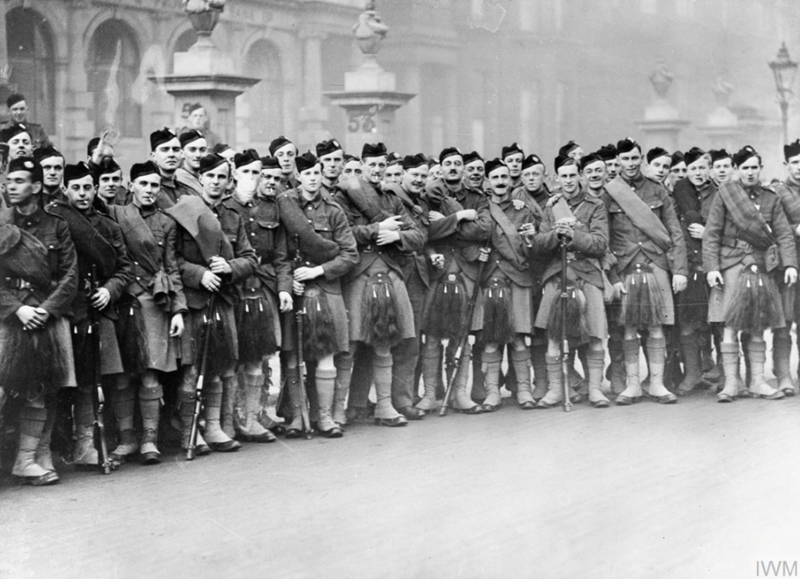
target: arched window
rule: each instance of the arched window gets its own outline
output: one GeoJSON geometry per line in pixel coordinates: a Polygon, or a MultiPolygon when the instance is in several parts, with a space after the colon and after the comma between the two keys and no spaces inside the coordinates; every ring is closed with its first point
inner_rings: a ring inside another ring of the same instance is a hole
{"type": "Polygon", "coordinates": [[[119,132],[122,137],[137,138],[142,136],[142,108],[132,97],[132,87],[139,73],[140,55],[134,33],[127,24],[119,20],[112,19],[104,22],[97,27],[90,41],[86,64],[89,91],[93,94],[94,104],[93,114],[96,134],[110,128],[119,132]]]}
{"type": "Polygon", "coordinates": [[[253,44],[247,54],[245,66],[245,75],[261,79],[260,82],[247,91],[244,96],[248,103],[249,117],[247,125],[250,130],[250,142],[268,142],[284,132],[283,115],[283,84],[279,53],[273,45],[265,40],[259,40],[253,44]]]}
{"type": "Polygon", "coordinates": [[[175,43],[172,56],[170,58],[169,66],[171,71],[174,65],[174,54],[176,53],[188,51],[196,42],[198,37],[194,29],[189,29],[182,33],[178,38],[175,43]]]}
{"type": "MultiPolygon", "coordinates": [[[[46,19],[35,11],[23,8],[13,8],[6,16],[6,32],[9,63],[12,67],[12,73],[9,82],[12,90],[24,94],[29,108],[28,119],[43,126],[48,133],[53,134],[56,128],[55,115],[55,76],[52,35],[46,24],[46,19]]],[[[1,96],[3,101],[11,91],[7,89],[1,96]]]]}

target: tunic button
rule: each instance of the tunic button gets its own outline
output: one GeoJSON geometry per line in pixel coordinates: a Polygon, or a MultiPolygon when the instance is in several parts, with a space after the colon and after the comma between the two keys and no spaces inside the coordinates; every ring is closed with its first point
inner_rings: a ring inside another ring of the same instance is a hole
{"type": "Polygon", "coordinates": [[[638,242],[638,245],[641,246],[642,244],[642,242],[638,242]]]}
{"type": "Polygon", "coordinates": [[[141,278],[142,277],[138,276],[136,278],[137,281],[141,280],[141,278]]]}
{"type": "Polygon", "coordinates": [[[250,217],[252,218],[249,218],[249,221],[252,222],[254,221],[254,218],[250,217]]]}
{"type": "Polygon", "coordinates": [[[251,233],[251,235],[250,233],[251,237],[255,237],[255,233],[251,233]]]}

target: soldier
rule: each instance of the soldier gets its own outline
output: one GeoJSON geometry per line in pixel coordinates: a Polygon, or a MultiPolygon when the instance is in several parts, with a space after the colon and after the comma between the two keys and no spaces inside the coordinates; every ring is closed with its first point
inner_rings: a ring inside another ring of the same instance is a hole
{"type": "MultiPolygon", "coordinates": [[[[389,427],[406,426],[408,418],[419,419],[424,414],[407,400],[400,413],[393,405],[392,387],[393,351],[405,340],[415,338],[414,314],[403,277],[402,263],[404,256],[422,250],[424,243],[424,236],[413,222],[403,204],[396,196],[381,189],[380,185],[386,165],[386,147],[380,144],[364,144],[361,155],[363,179],[342,181],[334,199],[345,211],[359,250],[359,264],[344,278],[343,290],[350,320],[350,350],[342,362],[350,367],[358,342],[363,343],[373,351],[372,367],[377,399],[374,419],[376,424],[389,427]]],[[[398,392],[393,399],[403,399],[398,392]]],[[[458,185],[461,178],[460,172],[456,177],[458,185]]]]}
{"type": "MultiPolygon", "coordinates": [[[[786,327],[773,330],[773,371],[778,381],[778,389],[787,396],[793,396],[797,395],[797,389],[791,380],[790,363],[792,347],[792,341],[791,330],[792,324],[800,318],[800,305],[798,301],[800,297],[795,286],[780,284],[784,314],[786,318],[786,327]]],[[[784,147],[784,163],[787,174],[786,180],[774,187],[781,200],[782,206],[795,237],[796,248],[800,256],[800,139],[784,147]]]]}
{"type": "Polygon", "coordinates": [[[647,176],[658,183],[667,187],[667,179],[670,174],[671,163],[672,157],[667,151],[660,147],[656,147],[649,150],[646,156],[647,162],[647,176]]]}
{"type": "Polygon", "coordinates": [[[15,93],[8,96],[6,101],[9,112],[10,119],[3,128],[4,129],[15,124],[24,124],[27,128],[31,141],[32,149],[44,147],[51,147],[52,144],[46,132],[42,126],[28,121],[27,116],[29,109],[23,94],[15,93]]]}
{"type": "Polygon", "coordinates": [[[276,438],[257,421],[264,378],[262,369],[264,359],[277,351],[281,344],[280,312],[290,312],[292,308],[291,285],[291,270],[287,255],[285,232],[279,228],[280,216],[274,196],[255,196],[261,177],[262,163],[255,151],[250,149],[234,157],[236,187],[231,197],[223,201],[223,205],[240,216],[258,260],[255,274],[237,286],[236,322],[239,346],[239,386],[232,380],[230,384],[230,398],[235,401],[235,392],[240,388],[244,391],[244,423],[237,426],[238,438],[243,441],[272,442],[276,438]]]}
{"type": "Polygon", "coordinates": [[[687,177],[687,166],[684,153],[680,151],[675,151],[671,157],[670,175],[666,182],[668,191],[673,192],[675,184],[680,180],[687,177]]]}
{"type": "Polygon", "coordinates": [[[750,145],[736,153],[733,159],[739,175],[738,179],[727,182],[720,187],[711,205],[703,239],[703,262],[711,292],[709,304],[709,321],[724,323],[721,351],[725,380],[723,389],[717,396],[719,402],[731,402],[738,396],[738,354],[737,333],[746,331],[749,335],[746,352],[750,367],[750,379],[747,386],[752,396],[774,400],[784,398],[784,393],[769,386],[764,380],[765,345],[763,334],[764,328],[783,329],[786,321],[777,285],[781,279],[786,286],[793,286],[797,278],[797,256],[793,233],[777,194],[759,183],[762,166],[761,157],[750,145]]]}
{"type": "Polygon", "coordinates": [[[193,191],[196,195],[200,195],[202,191],[202,186],[199,179],[199,170],[201,159],[207,154],[208,150],[207,142],[204,134],[194,129],[189,129],[179,134],[179,141],[181,145],[182,159],[182,164],[175,172],[175,179],[177,183],[193,191]]]}
{"type": "Polygon", "coordinates": [[[41,167],[31,158],[17,158],[9,162],[6,190],[11,208],[0,210],[0,234],[3,238],[0,266],[4,274],[0,279],[0,349],[5,353],[0,359],[0,385],[23,403],[19,413],[19,450],[11,473],[24,483],[39,486],[57,483],[59,479],[52,462],[49,443],[55,416],[55,394],[59,387],[75,387],[74,362],[67,315],[77,288],[77,260],[68,225],[63,220],[43,209],[38,199],[43,180],[41,167]]]}
{"type": "Polygon", "coordinates": [[[499,409],[502,401],[499,390],[500,372],[504,345],[511,344],[509,357],[516,379],[516,395],[519,406],[526,410],[535,408],[530,379],[530,351],[526,342],[532,333],[532,281],[525,253],[523,235],[533,235],[535,216],[529,205],[518,207],[512,203],[510,173],[506,164],[497,158],[486,163],[486,174],[491,187],[489,209],[492,218],[491,251],[488,255],[484,251],[482,258],[486,262],[481,281],[482,289],[473,320],[473,326],[481,329],[481,341],[484,346],[481,358],[487,395],[482,405],[482,412],[493,412],[499,409]]]}
{"type": "Polygon", "coordinates": [[[162,209],[174,205],[183,195],[197,195],[192,189],[178,182],[175,178],[175,174],[182,161],[182,153],[180,140],[169,128],[153,131],[150,136],[151,153],[150,158],[158,167],[161,178],[162,193],[157,200],[158,207],[162,209]]]}
{"type": "Polygon", "coordinates": [[[209,128],[209,118],[205,108],[201,103],[192,103],[186,110],[188,114],[187,120],[188,125],[181,128],[178,132],[179,136],[186,132],[193,130],[200,131],[205,136],[208,148],[213,148],[221,142],[220,137],[209,128]]]}
{"type": "Polygon", "coordinates": [[[711,167],[711,176],[717,188],[731,180],[734,174],[733,158],[731,154],[724,149],[712,150],[708,152],[710,157],[711,167]]]}
{"type": "MultiPolygon", "coordinates": [[[[542,276],[545,284],[542,301],[536,319],[536,328],[546,329],[548,341],[547,360],[547,373],[549,385],[546,395],[537,403],[536,408],[550,408],[562,402],[564,397],[561,343],[565,335],[576,345],[588,342],[589,346],[585,356],[587,371],[589,400],[594,408],[606,408],[610,403],[601,390],[605,354],[603,344],[607,331],[604,297],[605,280],[601,261],[608,250],[608,224],[605,206],[599,194],[589,195],[581,188],[579,166],[573,157],[557,156],[555,163],[562,196],[558,201],[544,210],[545,218],[539,231],[531,236],[530,256],[547,256],[550,260],[542,276]],[[562,276],[566,276],[570,305],[564,304],[561,294],[562,276]],[[561,243],[566,244],[567,257],[566,272],[562,268],[561,243]],[[562,329],[562,312],[567,307],[567,326],[562,329]]],[[[603,187],[606,164],[595,154],[590,154],[581,158],[584,176],[589,184],[597,190],[603,187]]]]}
{"type": "Polygon", "coordinates": [[[350,154],[345,154],[344,159],[344,166],[342,172],[342,177],[347,178],[360,178],[362,175],[362,163],[360,159],[350,154]]]}
{"type": "Polygon", "coordinates": [[[605,202],[609,212],[609,245],[618,262],[612,269],[612,282],[619,277],[615,285],[616,292],[622,295],[619,322],[624,328],[623,348],[627,372],[626,387],[616,398],[617,405],[629,405],[638,401],[642,393],[639,377],[639,330],[647,329],[649,333],[647,343],[650,378],[649,394],[662,404],[675,403],[678,398],[663,385],[666,343],[663,326],[675,324],[672,293],[685,290],[687,269],[685,244],[670,196],[664,187],[643,175],[641,169],[642,156],[640,146],[633,140],[627,138],[618,142],[617,147],[621,168],[620,176],[606,185],[605,202]],[[671,287],[668,276],[670,271],[673,277],[671,287]]]}
{"type": "MultiPolygon", "coordinates": [[[[436,260],[442,264],[432,272],[431,288],[426,298],[423,331],[426,337],[421,351],[423,379],[425,392],[417,407],[427,411],[437,408],[436,392],[442,369],[440,346],[442,340],[457,341],[463,332],[471,332],[471,323],[464,329],[461,324],[478,275],[478,260],[481,248],[491,235],[492,225],[487,198],[479,191],[465,187],[460,177],[447,181],[436,179],[431,183],[429,178],[425,198],[429,206],[431,219],[435,220],[436,231],[429,230],[429,245],[434,253],[443,256],[436,260]]],[[[471,400],[467,390],[469,366],[466,362],[470,357],[471,348],[468,344],[459,369],[453,369],[455,375],[451,406],[457,412],[476,414],[483,412],[481,406],[471,400]]],[[[461,155],[456,148],[447,148],[441,154],[441,158],[461,155]]]]}
{"type": "Polygon", "coordinates": [[[278,189],[282,176],[281,168],[276,158],[270,157],[261,157],[262,164],[261,175],[261,179],[258,186],[258,192],[260,197],[275,197],[278,193],[278,189]]]}
{"type": "Polygon", "coordinates": [[[584,155],[584,151],[581,146],[577,144],[574,140],[570,140],[567,144],[561,147],[558,152],[558,155],[562,157],[568,157],[573,159],[579,162],[584,155]]]}
{"type": "Polygon", "coordinates": [[[211,153],[202,159],[200,170],[203,192],[201,196],[185,196],[176,205],[164,210],[178,223],[177,246],[177,259],[188,307],[185,335],[182,341],[182,382],[178,395],[178,403],[183,429],[182,447],[189,448],[198,377],[201,362],[208,366],[203,389],[205,413],[204,440],[198,436],[197,453],[204,454],[211,450],[224,452],[238,450],[242,445],[223,432],[220,421],[223,395],[223,381],[229,385],[233,377],[238,353],[238,344],[233,306],[236,296],[236,284],[243,282],[254,274],[257,264],[256,254],[250,244],[243,222],[237,213],[220,203],[230,178],[229,165],[223,156],[211,153]],[[201,361],[204,340],[209,340],[207,360],[201,361]]]}
{"type": "Polygon", "coordinates": [[[475,151],[463,155],[464,166],[463,181],[465,187],[478,191],[484,190],[485,174],[485,163],[482,157],[475,151]]]}
{"type": "Polygon", "coordinates": [[[521,167],[525,154],[515,141],[509,146],[502,147],[500,158],[508,167],[512,183],[512,190],[515,189],[521,185],[521,167]]]}
{"type": "MultiPolygon", "coordinates": [[[[101,380],[111,400],[113,391],[129,389],[129,377],[125,372],[116,327],[118,319],[116,305],[132,278],[132,264],[129,259],[120,226],[107,216],[95,210],[96,183],[87,164],[81,162],[75,165],[67,165],[64,172],[66,202],[56,200],[47,206],[47,210],[60,216],[68,222],[77,253],[79,287],[72,303],[73,346],[78,389],[75,403],[76,445],[73,452],[74,465],[78,469],[95,469],[98,465],[98,454],[95,447],[94,432],[95,411],[91,391],[96,381],[101,380]],[[96,363],[92,351],[92,325],[95,316],[99,322],[94,331],[99,328],[100,352],[99,370],[101,377],[95,377],[96,363]]],[[[121,446],[134,444],[132,428],[124,431],[121,446]]]]}
{"type": "Polygon", "coordinates": [[[93,170],[93,174],[96,175],[98,183],[98,196],[105,202],[107,206],[116,205],[127,205],[128,192],[122,184],[122,169],[112,158],[98,166],[93,170]]]}
{"type": "Polygon", "coordinates": [[[342,174],[344,167],[344,153],[342,148],[338,141],[333,139],[316,144],[316,153],[319,160],[322,165],[322,189],[324,194],[333,195],[333,190],[342,174]]]}
{"type": "Polygon", "coordinates": [[[38,161],[42,168],[43,172],[43,203],[47,204],[55,200],[63,201],[64,197],[64,179],[65,159],[63,155],[53,147],[45,147],[37,149],[33,152],[34,159],[38,161]]]}
{"type": "Polygon", "coordinates": [[[161,463],[161,454],[158,448],[158,429],[161,401],[165,394],[160,374],[176,372],[180,337],[184,330],[184,316],[188,310],[176,259],[176,223],[156,207],[156,199],[161,189],[159,170],[153,162],[133,164],[130,174],[132,199],[129,205],[112,205],[108,208],[111,217],[120,225],[129,257],[133,264],[132,277],[124,292],[119,308],[121,347],[125,371],[135,378],[133,382],[127,381],[109,392],[109,398],[115,413],[120,433],[120,443],[112,454],[118,461],[124,461],[138,450],[143,466],[161,463]],[[137,399],[142,419],[141,445],[137,444],[134,434],[134,412],[137,399]]]}
{"type": "Polygon", "coordinates": [[[595,153],[604,161],[606,170],[606,181],[610,181],[616,178],[619,173],[619,161],[616,147],[612,142],[610,144],[603,146],[595,153]]]}
{"type": "Polygon", "coordinates": [[[699,340],[701,335],[710,337],[708,325],[708,291],[703,270],[703,236],[711,205],[716,194],[717,187],[710,178],[708,156],[703,150],[693,146],[684,156],[682,162],[686,164],[687,178],[676,181],[674,191],[675,209],[681,224],[687,251],[689,274],[686,290],[676,296],[676,306],[681,348],[684,364],[684,377],[677,389],[677,395],[686,395],[703,381],[700,358],[701,354],[699,340]]]}
{"type": "MultiPolygon", "coordinates": [[[[318,404],[318,427],[323,436],[337,438],[343,435],[342,426],[345,422],[345,408],[352,369],[352,357],[347,360],[346,354],[350,346],[347,313],[341,287],[341,278],[355,267],[358,261],[356,243],[344,212],[333,200],[320,194],[323,170],[317,159],[310,152],[295,158],[299,188],[282,193],[278,197],[282,225],[286,232],[289,256],[296,259],[292,283],[295,294],[303,299],[303,322],[307,332],[304,342],[305,359],[316,361],[314,381],[318,404]]],[[[284,325],[283,350],[290,352],[286,380],[293,419],[286,429],[286,438],[300,438],[303,425],[301,407],[305,399],[300,391],[296,345],[296,326],[287,319],[284,325]]]]}
{"type": "Polygon", "coordinates": [[[30,131],[25,124],[16,123],[7,126],[0,130],[0,142],[7,144],[9,149],[8,155],[9,161],[21,157],[31,157],[33,153],[33,146],[30,131]]]}
{"type": "Polygon", "coordinates": [[[298,152],[296,146],[284,136],[279,136],[272,141],[269,146],[270,155],[278,160],[282,173],[282,181],[279,188],[280,191],[296,188],[298,184],[295,175],[296,171],[295,158],[298,152]]]}
{"type": "Polygon", "coordinates": [[[541,159],[536,154],[531,154],[524,158],[521,165],[520,178],[521,176],[521,185],[514,190],[512,195],[514,199],[519,199],[529,204],[533,207],[534,203],[539,210],[543,211],[551,195],[545,181],[547,174],[545,166],[541,159]]]}
{"type": "Polygon", "coordinates": [[[387,157],[387,166],[382,183],[383,185],[391,183],[394,184],[400,184],[402,178],[403,170],[402,161],[404,159],[393,152],[387,157]]]}

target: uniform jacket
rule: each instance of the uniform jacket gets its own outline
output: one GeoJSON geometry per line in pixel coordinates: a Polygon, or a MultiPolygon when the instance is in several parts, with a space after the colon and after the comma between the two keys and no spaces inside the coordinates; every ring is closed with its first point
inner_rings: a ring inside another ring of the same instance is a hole
{"type": "Polygon", "coordinates": [[[702,225],[706,224],[711,205],[717,190],[716,186],[711,180],[698,189],[689,180],[684,178],[675,183],[673,194],[676,213],[681,224],[686,246],[688,266],[691,273],[703,272],[702,240],[694,238],[689,234],[688,228],[693,222],[686,216],[690,211],[699,213],[702,225]]]}
{"type": "Polygon", "coordinates": [[[429,215],[429,209],[427,201],[424,197],[415,195],[398,186],[398,196],[404,204],[410,217],[423,236],[423,250],[401,256],[401,266],[403,270],[404,279],[408,280],[410,276],[418,276],[426,288],[430,288],[430,280],[429,263],[430,255],[434,253],[428,245],[429,230],[432,224],[429,215]]]}
{"type": "Polygon", "coordinates": [[[158,208],[162,209],[173,206],[182,195],[199,195],[194,189],[177,181],[175,177],[167,177],[161,174],[161,191],[156,199],[156,204],[158,208]]]}
{"type": "Polygon", "coordinates": [[[14,281],[0,276],[0,321],[4,321],[13,316],[21,305],[39,306],[49,312],[51,316],[58,317],[71,314],[71,307],[78,285],[78,269],[76,253],[66,221],[38,207],[28,216],[18,213],[14,208],[0,209],[0,224],[11,223],[28,232],[38,239],[48,250],[52,285],[47,288],[18,288],[14,281]]]}
{"type": "MultiPolygon", "coordinates": [[[[731,220],[726,218],[727,213],[725,205],[720,195],[716,195],[711,205],[703,239],[703,265],[705,272],[722,271],[740,263],[747,265],[756,264],[762,268],[766,268],[765,253],[739,243],[740,230],[731,220]]],[[[745,188],[749,196],[770,227],[777,244],[781,267],[797,267],[797,253],[792,229],[786,217],[778,193],[757,183],[753,188],[745,188]]]]}
{"type": "MultiPolygon", "coordinates": [[[[518,286],[530,287],[534,284],[530,274],[525,246],[521,236],[517,236],[519,244],[515,244],[514,239],[509,237],[499,223],[492,217],[491,252],[483,273],[483,281],[495,276],[497,269],[518,286]]],[[[489,201],[490,206],[495,206],[501,210],[516,231],[525,223],[535,223],[535,218],[532,210],[526,206],[519,210],[515,208],[510,198],[497,204],[493,201],[489,201]]]]}
{"type": "Polygon", "coordinates": [[[800,239],[795,233],[800,223],[800,186],[788,181],[775,185],[774,189],[779,196],[781,200],[784,212],[793,231],[799,261],[800,259],[800,239]]]}

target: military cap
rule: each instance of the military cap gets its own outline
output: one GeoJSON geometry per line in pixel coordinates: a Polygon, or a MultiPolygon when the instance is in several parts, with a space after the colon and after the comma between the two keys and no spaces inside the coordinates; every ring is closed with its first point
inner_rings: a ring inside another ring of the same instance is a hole
{"type": "Polygon", "coordinates": [[[188,109],[188,114],[190,114],[199,109],[204,109],[204,106],[200,103],[198,102],[194,102],[196,103],[191,104],[188,109]]]}
{"type": "Polygon", "coordinates": [[[484,161],[481,155],[477,151],[473,151],[463,155],[463,161],[465,166],[476,161],[484,161]]]}
{"type": "Polygon", "coordinates": [[[563,166],[568,164],[573,163],[577,166],[578,164],[575,159],[567,155],[560,154],[555,157],[554,162],[554,168],[557,173],[559,168],[563,166]]]}
{"type": "Polygon", "coordinates": [[[89,142],[87,148],[87,156],[91,156],[94,151],[96,150],[99,145],[100,141],[100,137],[93,137],[89,142]]]}
{"type": "Polygon", "coordinates": [[[734,154],[733,159],[734,164],[738,167],[752,157],[759,155],[755,149],[751,145],[747,145],[734,154]]]}
{"type": "Polygon", "coordinates": [[[30,137],[30,133],[26,125],[21,123],[16,123],[5,128],[0,131],[0,141],[7,143],[9,141],[18,135],[24,133],[28,134],[30,137]]]}
{"type": "Polygon", "coordinates": [[[33,156],[36,161],[40,163],[45,159],[53,157],[59,157],[65,160],[64,155],[52,146],[47,146],[38,148],[33,151],[33,156]]]}
{"type": "Polygon", "coordinates": [[[486,162],[485,167],[485,175],[488,176],[494,171],[500,168],[508,168],[505,162],[498,158],[495,158],[486,162]]]}
{"type": "Polygon", "coordinates": [[[25,171],[31,174],[33,182],[41,182],[43,178],[43,172],[40,164],[34,159],[30,157],[19,157],[9,161],[7,171],[7,175],[17,171],[25,171]]]}
{"type": "Polygon", "coordinates": [[[343,150],[342,146],[339,143],[336,139],[329,139],[331,140],[322,141],[316,145],[316,155],[320,157],[334,153],[336,151],[343,150]]]}
{"type": "Polygon", "coordinates": [[[218,143],[213,147],[211,152],[220,155],[225,152],[231,150],[233,150],[231,146],[225,143],[218,143]]]}
{"type": "Polygon", "coordinates": [[[427,165],[427,160],[423,153],[419,153],[412,155],[408,155],[402,159],[402,166],[404,170],[419,167],[423,165],[427,165]]]}
{"type": "Polygon", "coordinates": [[[637,142],[627,137],[617,142],[616,147],[618,154],[626,153],[631,151],[638,148],[641,153],[641,148],[637,142]]]}
{"type": "Polygon", "coordinates": [[[784,158],[788,161],[792,157],[796,157],[794,156],[800,155],[800,138],[792,143],[784,146],[783,150],[784,154],[784,158]]]}
{"type": "Polygon", "coordinates": [[[277,151],[287,145],[293,144],[285,136],[281,135],[270,142],[269,149],[270,155],[274,156],[277,151]]]}
{"type": "Polygon", "coordinates": [[[375,144],[365,143],[362,148],[362,152],[361,156],[362,160],[372,157],[378,157],[387,155],[387,149],[383,143],[379,143],[375,144]]]}
{"type": "Polygon", "coordinates": [[[205,139],[204,135],[201,132],[194,129],[191,129],[184,132],[179,135],[179,140],[182,148],[186,147],[190,143],[200,139],[205,139]]]}
{"type": "Polygon", "coordinates": [[[705,156],[706,154],[703,150],[697,147],[693,147],[683,155],[683,160],[687,166],[687,167],[694,163],[699,159],[705,156]]]}
{"type": "Polygon", "coordinates": [[[100,164],[95,167],[94,172],[97,177],[106,174],[113,173],[117,171],[121,171],[121,168],[115,160],[110,158],[108,158],[103,160],[100,164]]]}
{"type": "Polygon", "coordinates": [[[676,150],[671,156],[671,166],[673,167],[685,161],[685,154],[679,150],[676,150]]]}
{"type": "Polygon", "coordinates": [[[521,170],[525,171],[524,170],[539,164],[544,165],[544,163],[538,155],[534,154],[530,154],[524,158],[521,166],[521,170]]]}
{"type": "Polygon", "coordinates": [[[603,161],[607,161],[615,159],[618,155],[617,150],[614,144],[611,143],[601,147],[597,150],[597,154],[603,161]]]}
{"type": "Polygon", "coordinates": [[[130,172],[130,177],[131,183],[140,177],[152,174],[159,175],[158,167],[151,161],[147,161],[143,163],[137,163],[132,166],[130,172]]]}
{"type": "Polygon", "coordinates": [[[437,165],[440,165],[439,161],[433,158],[434,157],[429,157],[431,158],[428,158],[428,163],[429,169],[437,165]]]}
{"type": "Polygon", "coordinates": [[[725,158],[733,160],[733,156],[724,149],[717,150],[711,150],[708,152],[710,156],[711,162],[712,164],[720,160],[727,159],[725,158]]]}
{"type": "Polygon", "coordinates": [[[570,140],[567,144],[561,147],[558,152],[559,156],[567,156],[571,153],[576,149],[580,147],[574,140],[570,140]]]}
{"type": "Polygon", "coordinates": [[[204,174],[215,169],[223,164],[227,164],[227,160],[219,154],[212,152],[202,157],[200,162],[199,173],[204,174]]]}
{"type": "Polygon", "coordinates": [[[501,150],[501,157],[503,160],[509,156],[518,153],[524,155],[523,151],[516,142],[515,142],[508,146],[503,146],[501,150]]]}
{"type": "Polygon", "coordinates": [[[255,149],[248,149],[243,152],[235,154],[233,159],[235,168],[239,168],[245,166],[260,160],[260,157],[255,149]]]}
{"type": "Polygon", "coordinates": [[[664,149],[658,146],[649,150],[646,155],[647,162],[650,163],[654,160],[658,158],[663,156],[667,156],[671,158],[670,154],[664,149]]]}
{"type": "Polygon", "coordinates": [[[94,181],[94,176],[86,163],[81,161],[76,164],[69,164],[65,166],[64,173],[64,182],[65,186],[69,184],[70,181],[81,179],[87,176],[92,176],[94,181]]]}
{"type": "Polygon", "coordinates": [[[456,147],[449,147],[442,150],[439,156],[439,163],[443,163],[446,158],[453,156],[461,156],[463,162],[463,156],[460,150],[456,147]]]}
{"type": "Polygon", "coordinates": [[[344,157],[344,162],[346,163],[354,161],[361,162],[361,159],[351,154],[345,154],[344,157]]]}
{"type": "Polygon", "coordinates": [[[151,133],[150,140],[151,152],[161,145],[173,140],[173,139],[177,139],[177,135],[170,129],[165,127],[165,128],[157,130],[151,133]]]}
{"type": "Polygon", "coordinates": [[[395,152],[390,152],[387,157],[387,167],[397,164],[402,164],[403,158],[395,152]]]}
{"type": "Polygon", "coordinates": [[[262,164],[262,170],[267,169],[280,169],[280,163],[276,158],[267,156],[261,158],[262,164]]]}
{"type": "Polygon", "coordinates": [[[16,104],[20,102],[27,100],[22,94],[18,93],[13,93],[7,97],[6,102],[8,108],[10,108],[16,104]]]}
{"type": "Polygon", "coordinates": [[[309,151],[308,151],[302,155],[296,157],[295,161],[298,173],[301,173],[316,166],[318,163],[318,159],[309,151]]]}
{"type": "Polygon", "coordinates": [[[579,168],[581,171],[591,164],[597,162],[604,162],[604,161],[597,152],[592,152],[582,157],[579,163],[579,168]]]}

